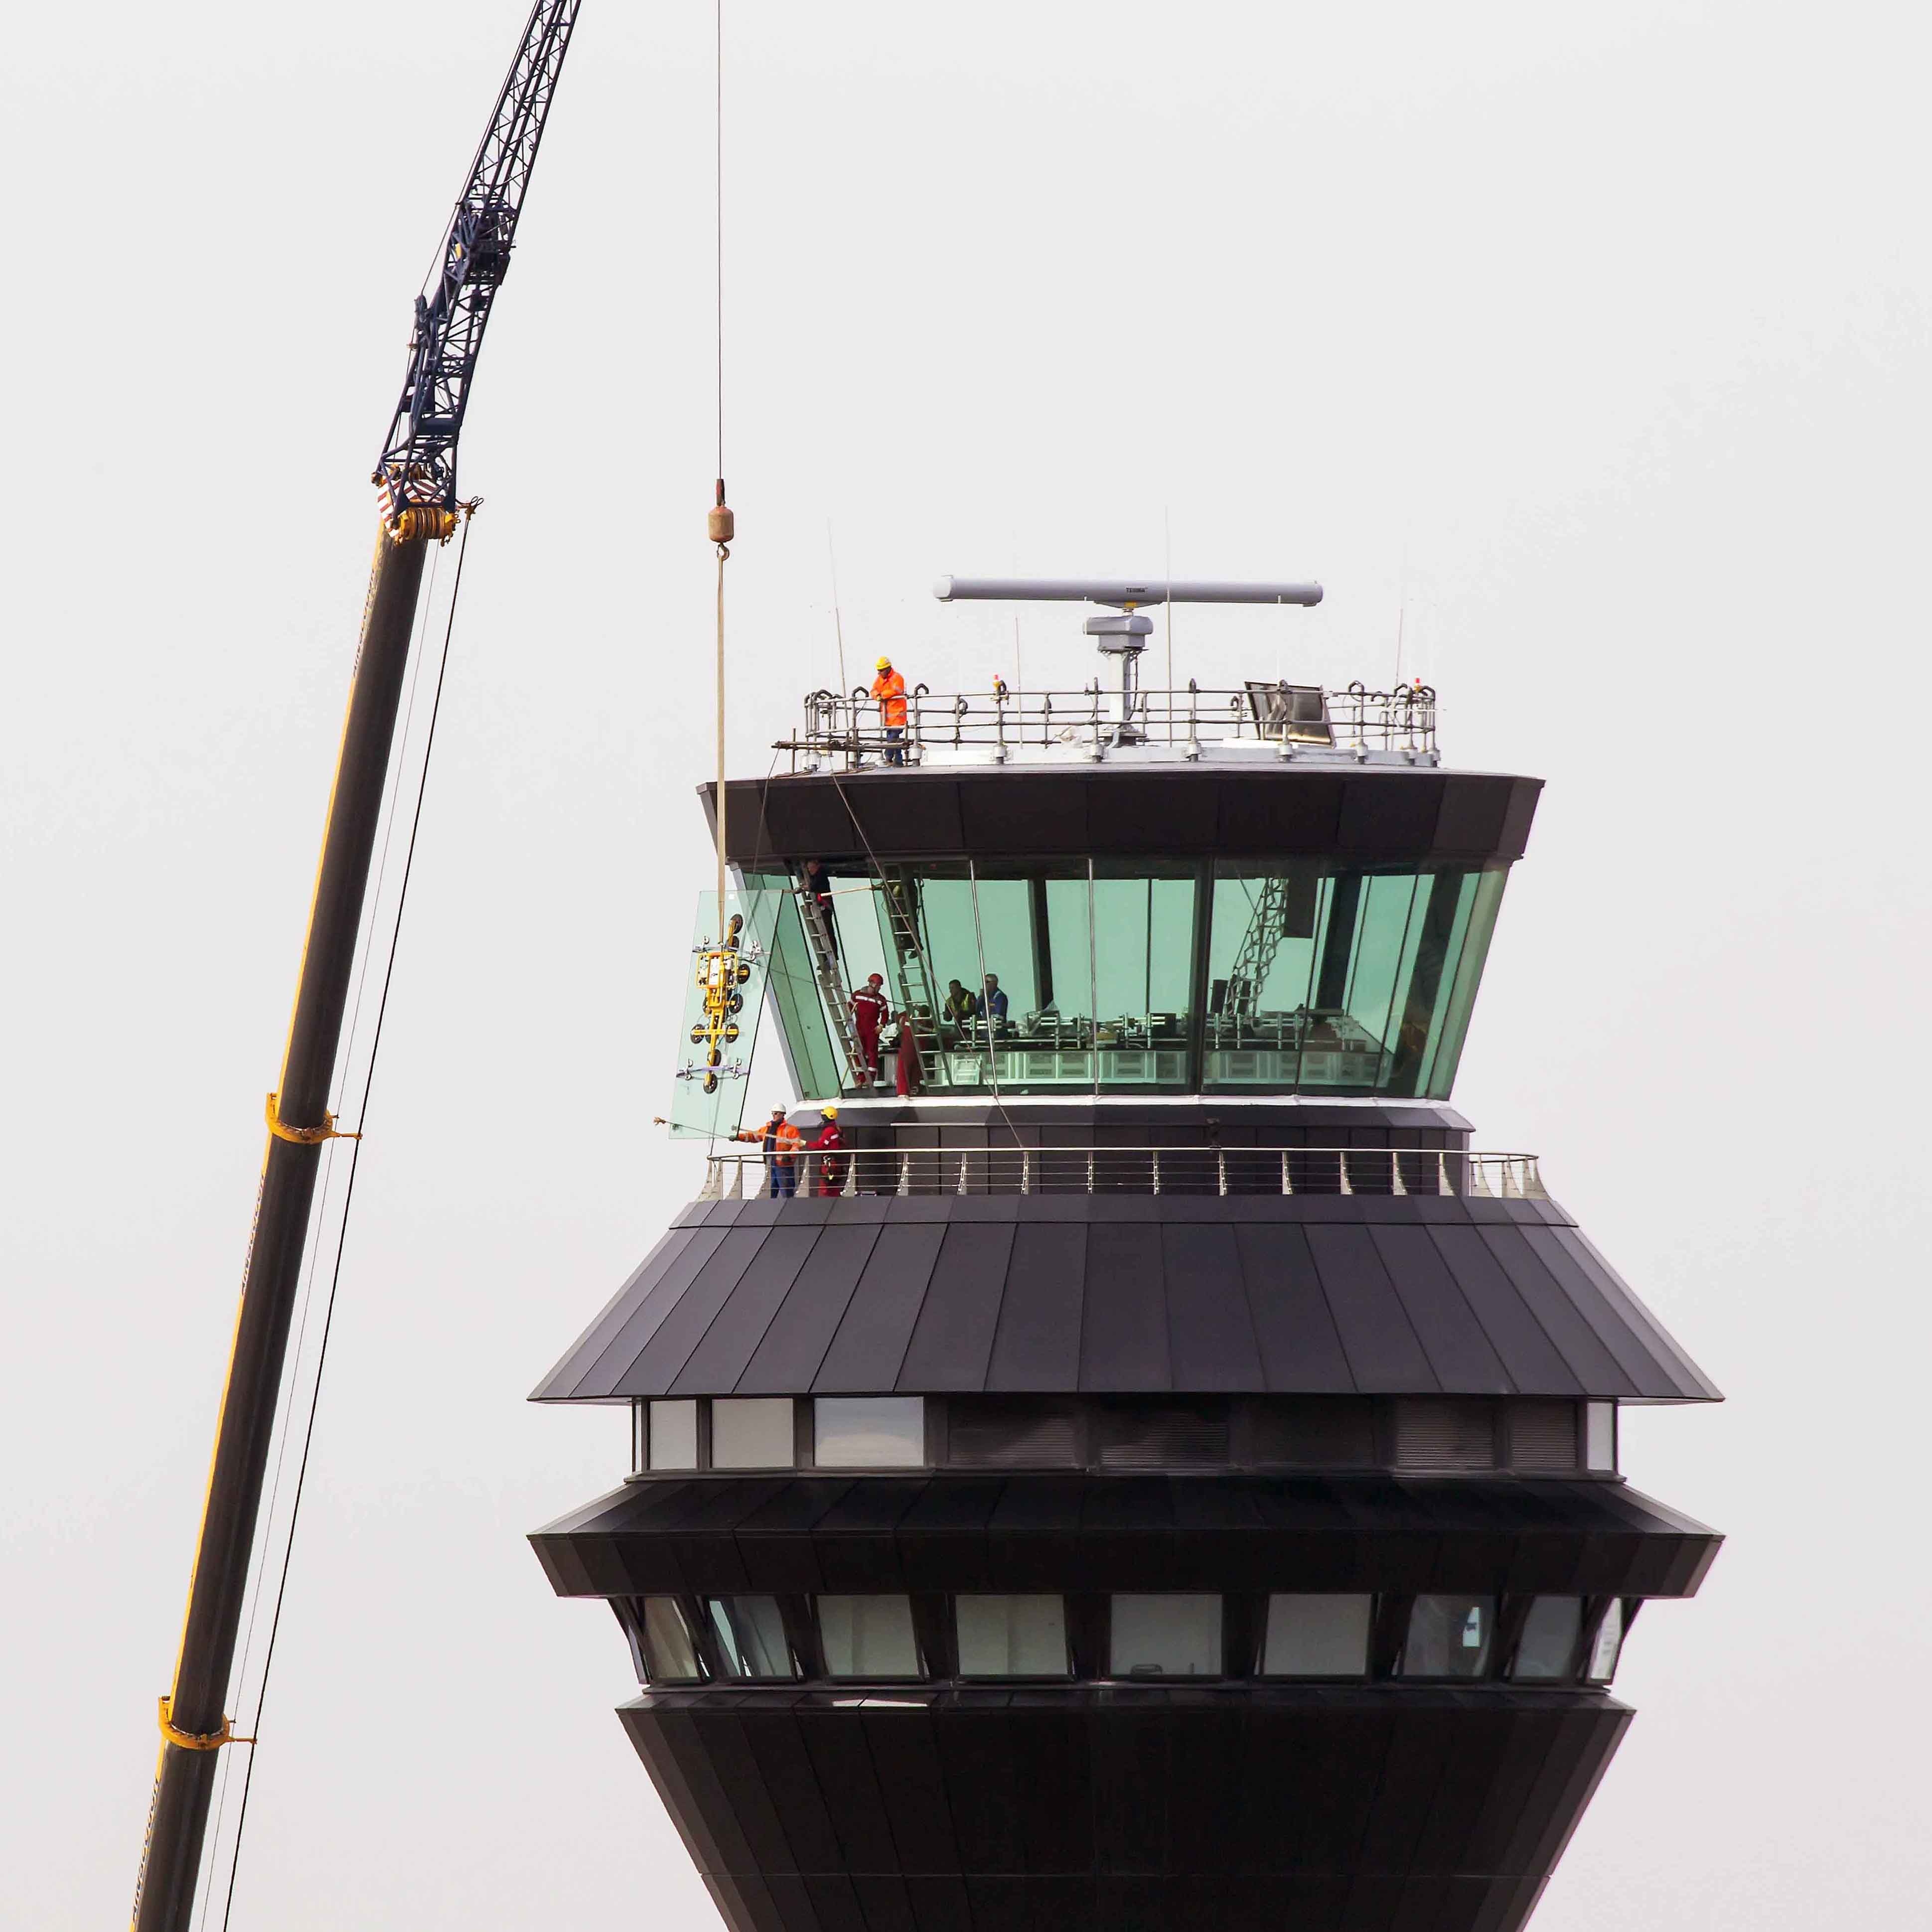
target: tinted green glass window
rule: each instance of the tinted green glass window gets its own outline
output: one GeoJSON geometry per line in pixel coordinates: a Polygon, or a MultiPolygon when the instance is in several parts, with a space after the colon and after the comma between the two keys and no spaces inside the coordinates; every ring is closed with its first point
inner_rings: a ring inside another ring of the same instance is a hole
{"type": "Polygon", "coordinates": [[[1195,867],[1097,864],[1093,883],[1096,1035],[1099,1086],[1104,1090],[1156,1087],[1185,1088],[1190,1080],[1196,879],[1195,867]]]}
{"type": "Polygon", "coordinates": [[[807,1099],[829,1097],[840,1091],[842,1065],[818,989],[800,911],[789,878],[782,873],[748,875],[747,886],[777,890],[784,895],[775,925],[770,972],[770,994],[800,1093],[807,1099]]]}

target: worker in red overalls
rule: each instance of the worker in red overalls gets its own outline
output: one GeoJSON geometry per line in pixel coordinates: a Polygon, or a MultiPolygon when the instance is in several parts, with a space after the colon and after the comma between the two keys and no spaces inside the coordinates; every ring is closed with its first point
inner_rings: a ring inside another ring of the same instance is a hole
{"type": "Polygon", "coordinates": [[[893,667],[889,657],[880,657],[877,662],[877,674],[869,694],[878,703],[886,745],[884,760],[889,766],[902,766],[904,761],[903,742],[908,718],[905,680],[893,667]]]}
{"type": "Polygon", "coordinates": [[[883,989],[883,976],[875,971],[850,996],[850,1010],[860,1050],[860,1084],[868,1086],[875,1083],[879,1071],[879,1033],[890,1012],[890,1004],[883,989]]]}
{"type": "Polygon", "coordinates": [[[818,1156],[818,1193],[823,1196],[838,1196],[842,1190],[844,1178],[845,1157],[842,1153],[843,1142],[838,1124],[836,1106],[827,1106],[822,1109],[824,1124],[809,1145],[818,1156]]]}

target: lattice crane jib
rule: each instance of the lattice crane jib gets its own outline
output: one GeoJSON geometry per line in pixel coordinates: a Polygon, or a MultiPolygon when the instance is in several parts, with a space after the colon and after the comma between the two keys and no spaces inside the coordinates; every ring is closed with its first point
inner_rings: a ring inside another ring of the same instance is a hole
{"type": "Polygon", "coordinates": [[[581,0],[537,0],[446,235],[439,262],[417,302],[403,391],[372,480],[380,489],[382,521],[397,536],[446,536],[454,526],[458,504],[457,449],[473,374],[494,296],[507,272],[518,221],[581,0]]]}

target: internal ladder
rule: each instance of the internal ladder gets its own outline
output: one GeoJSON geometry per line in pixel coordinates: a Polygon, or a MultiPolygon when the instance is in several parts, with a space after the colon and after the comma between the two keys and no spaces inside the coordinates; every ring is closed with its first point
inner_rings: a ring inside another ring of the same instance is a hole
{"type": "Polygon", "coordinates": [[[851,1011],[850,994],[844,983],[836,940],[818,898],[807,888],[795,892],[812,959],[814,976],[844,1058],[852,1084],[870,1085],[869,1072],[862,1079],[864,1070],[860,1043],[851,1011]]]}
{"type": "Polygon", "coordinates": [[[1228,974],[1227,1009],[1230,1013],[1252,1017],[1280,946],[1287,904],[1288,880],[1279,875],[1263,878],[1261,894],[1228,974]]]}
{"type": "Polygon", "coordinates": [[[899,996],[899,1023],[912,1027],[920,1059],[922,1083],[928,1087],[944,1084],[937,998],[926,964],[926,952],[918,916],[916,880],[904,874],[884,876],[880,881],[894,955],[895,973],[899,996]]]}

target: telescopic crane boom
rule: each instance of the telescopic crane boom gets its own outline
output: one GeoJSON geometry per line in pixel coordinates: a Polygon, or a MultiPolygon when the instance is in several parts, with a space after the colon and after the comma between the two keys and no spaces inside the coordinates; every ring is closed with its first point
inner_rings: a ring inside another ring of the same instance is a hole
{"type": "Polygon", "coordinates": [[[232,1739],[226,1702],[322,1147],[337,1131],[327,1108],[428,542],[446,540],[457,522],[456,448],[488,316],[508,262],[515,227],[581,0],[537,0],[448,231],[431,290],[418,298],[404,392],[376,471],[382,518],[280,1082],[266,1104],[268,1138],[182,1637],[171,1693],[160,1704],[162,1744],[132,1916],[134,1932],[186,1932],[192,1915],[218,1754],[232,1739]]]}

